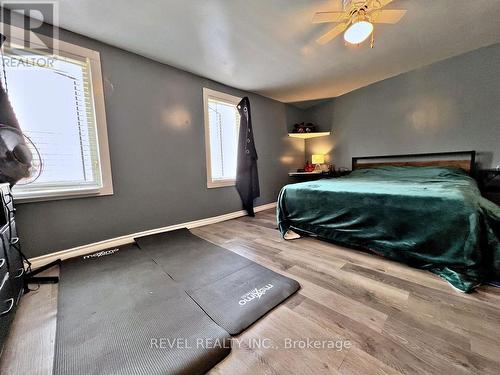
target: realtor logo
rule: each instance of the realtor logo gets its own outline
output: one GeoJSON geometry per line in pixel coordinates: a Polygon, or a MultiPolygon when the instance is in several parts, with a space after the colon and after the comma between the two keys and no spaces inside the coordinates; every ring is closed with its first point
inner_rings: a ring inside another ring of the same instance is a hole
{"type": "Polygon", "coordinates": [[[243,306],[255,299],[260,299],[269,289],[273,288],[273,284],[268,284],[260,288],[256,288],[252,290],[240,297],[239,306],[243,306]]]}
{"type": "Polygon", "coordinates": [[[47,53],[52,53],[58,49],[58,3],[55,1],[37,1],[8,0],[4,1],[0,1],[0,33],[6,37],[5,46],[12,48],[21,48],[40,51],[47,53]]]}
{"type": "Polygon", "coordinates": [[[92,254],[84,256],[83,257],[84,261],[85,259],[96,258],[101,258],[99,257],[110,255],[115,253],[119,251],[119,248],[115,248],[115,249],[106,250],[102,251],[92,254]]]}

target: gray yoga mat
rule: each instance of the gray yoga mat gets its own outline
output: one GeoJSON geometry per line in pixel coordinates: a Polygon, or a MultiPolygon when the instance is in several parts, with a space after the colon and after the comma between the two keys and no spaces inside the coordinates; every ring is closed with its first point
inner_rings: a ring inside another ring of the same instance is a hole
{"type": "Polygon", "coordinates": [[[174,280],[180,283],[193,300],[218,324],[232,335],[238,334],[284,300],[297,291],[301,287],[296,281],[274,272],[228,250],[215,245],[192,234],[186,229],[173,231],[135,239],[138,245],[174,280]]]}
{"type": "Polygon", "coordinates": [[[228,333],[211,320],[174,280],[165,274],[161,268],[134,245],[122,248],[116,252],[110,251],[73,259],[62,263],[60,277],[54,367],[54,375],[79,374],[148,374],[203,374],[225,357],[230,351],[228,333]],[[224,343],[223,347],[213,345],[214,342],[224,343]]]}

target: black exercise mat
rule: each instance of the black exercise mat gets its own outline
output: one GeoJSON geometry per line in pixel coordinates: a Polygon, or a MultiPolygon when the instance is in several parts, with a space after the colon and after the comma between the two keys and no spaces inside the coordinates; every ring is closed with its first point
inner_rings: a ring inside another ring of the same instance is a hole
{"type": "Polygon", "coordinates": [[[135,239],[141,249],[145,250],[174,280],[179,282],[198,305],[217,323],[232,335],[238,334],[266,313],[298,290],[300,286],[296,281],[274,272],[228,250],[215,245],[192,234],[186,229],[183,229],[135,239]]]}
{"type": "Polygon", "coordinates": [[[295,281],[270,270],[256,263],[253,263],[223,278],[195,291],[188,293],[212,319],[232,335],[238,334],[299,289],[299,284],[295,281]]]}
{"type": "Polygon", "coordinates": [[[134,239],[139,246],[143,250],[170,275],[172,279],[182,284],[186,291],[192,291],[218,280],[254,262],[235,253],[217,246],[194,235],[187,228],[134,239]]]}
{"type": "Polygon", "coordinates": [[[229,353],[229,335],[209,318],[163,270],[135,246],[128,246],[116,252],[110,251],[77,258],[62,263],[60,275],[54,369],[54,375],[79,374],[201,374],[209,370],[229,353]],[[222,348],[212,342],[225,343],[222,348]]]}

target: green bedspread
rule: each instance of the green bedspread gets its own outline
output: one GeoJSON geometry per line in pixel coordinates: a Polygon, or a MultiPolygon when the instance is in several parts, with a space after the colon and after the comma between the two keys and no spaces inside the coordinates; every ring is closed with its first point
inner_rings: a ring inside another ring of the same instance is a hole
{"type": "Polygon", "coordinates": [[[354,171],[347,177],[299,183],[285,186],[279,194],[277,214],[279,228],[283,236],[289,228],[301,234],[311,234],[343,245],[364,248],[391,259],[434,272],[462,291],[468,292],[483,282],[500,279],[500,207],[482,197],[474,180],[458,169],[426,167],[381,167],[354,171]]]}

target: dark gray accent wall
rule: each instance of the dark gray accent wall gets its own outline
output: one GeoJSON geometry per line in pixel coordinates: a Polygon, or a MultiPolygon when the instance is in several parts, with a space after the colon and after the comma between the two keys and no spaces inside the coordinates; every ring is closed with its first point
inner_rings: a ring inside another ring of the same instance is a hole
{"type": "Polygon", "coordinates": [[[325,130],[333,131],[330,137],[307,140],[306,158],[315,153],[331,154],[336,167],[350,167],[352,156],[438,152],[462,150],[478,150],[481,167],[493,167],[500,164],[500,43],[455,57],[379,82],[310,108],[306,111],[305,120],[316,122],[325,130]]]}
{"type": "Polygon", "coordinates": [[[256,200],[256,206],[276,201],[280,188],[289,181],[287,172],[303,164],[304,141],[287,138],[287,126],[300,120],[300,110],[261,96],[240,91],[102,43],[62,30],[60,36],[62,40],[99,51],[101,56],[105,93],[105,99],[114,191],[114,195],[108,196],[18,204],[17,219],[24,250],[28,257],[32,257],[137,232],[241,210],[241,202],[234,187],[207,189],[202,88],[206,87],[239,96],[250,96],[255,141],[259,158],[258,165],[262,196],[256,200]]]}

